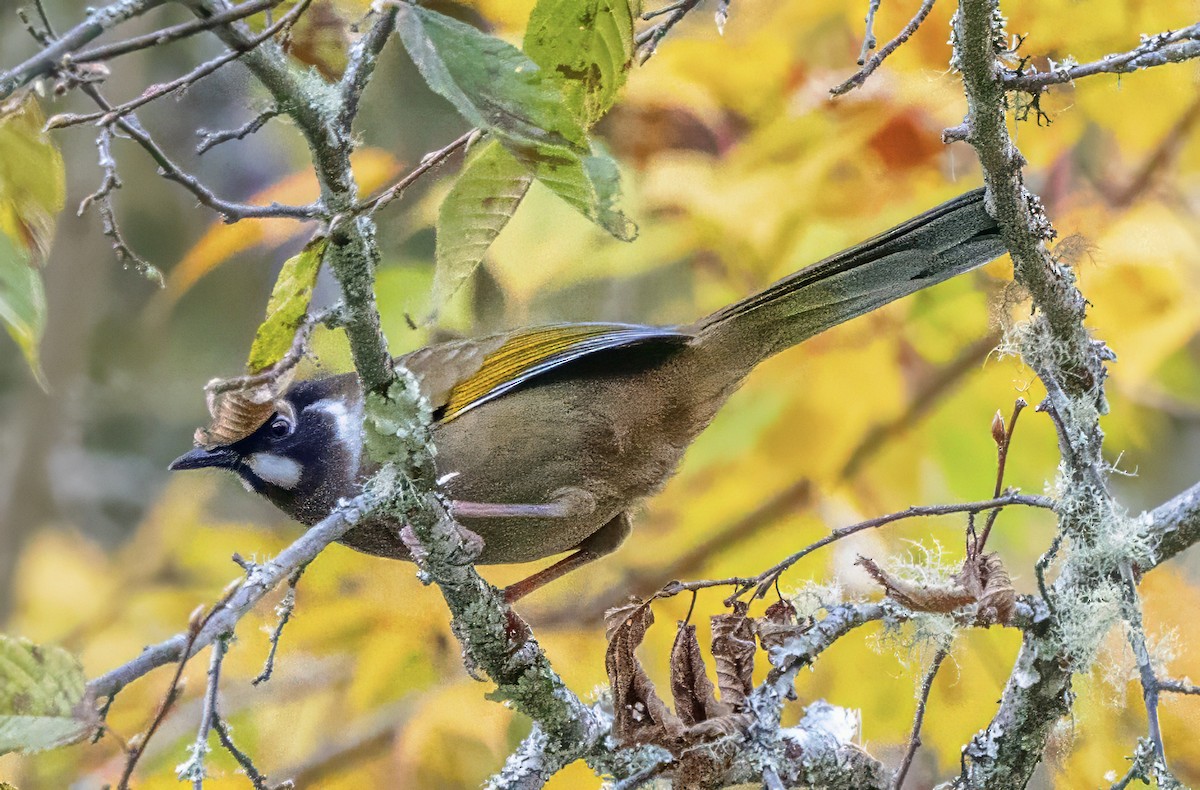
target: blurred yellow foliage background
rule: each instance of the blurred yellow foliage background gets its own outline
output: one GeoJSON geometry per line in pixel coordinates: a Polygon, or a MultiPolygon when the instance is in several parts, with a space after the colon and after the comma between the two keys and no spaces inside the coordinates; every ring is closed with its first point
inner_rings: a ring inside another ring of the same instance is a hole
{"type": "MultiPolygon", "coordinates": [[[[643,68],[634,68],[623,98],[598,130],[623,167],[625,206],[642,230],[636,243],[623,244],[537,185],[493,247],[484,271],[443,312],[443,327],[410,329],[404,314],[427,315],[436,209],[451,170],[378,216],[387,256],[379,273],[379,303],[396,353],[420,346],[437,332],[471,333],[552,320],[688,321],[981,181],[973,153],[964,143],[942,146],[939,131],[962,120],[964,103],[946,42],[953,3],[939,3],[920,32],[858,91],[831,101],[826,91],[854,71],[866,2],[738,0],[721,37],[706,10],[690,15],[643,68]]],[[[630,593],[646,593],[671,580],[757,573],[830,529],[909,505],[981,499],[991,494],[996,448],[988,430],[1019,396],[1036,403],[1039,384],[1017,359],[987,352],[1029,307],[1008,289],[1008,261],[872,313],[762,365],[690,452],[679,474],[638,518],[633,537],[615,555],[535,595],[523,607],[543,646],[572,689],[586,695],[605,680],[601,613],[630,593]],[[743,523],[764,502],[774,513],[743,523]],[[713,539],[720,546],[697,557],[693,549],[713,539]]],[[[1119,354],[1109,383],[1108,456],[1133,476],[1115,482],[1133,511],[1156,503],[1200,478],[1200,73],[1194,63],[1120,77],[1093,76],[1041,100],[1051,124],[1015,124],[1013,132],[1092,305],[1089,326],[1119,354]]],[[[422,588],[412,566],[329,548],[303,576],[275,678],[253,687],[276,617],[267,605],[243,621],[226,662],[224,709],[236,740],[270,777],[298,776],[300,787],[476,788],[503,763],[529,723],[486,698],[487,687],[466,676],[437,590],[422,588]]],[[[36,525],[20,547],[5,630],[80,655],[90,677],[134,657],[141,647],[179,632],[198,603],[211,602],[236,573],[229,554],[269,557],[298,533],[278,514],[240,501],[248,498],[231,477],[145,478],[153,504],[116,540],[64,509],[34,512],[36,525]]],[[[819,698],[862,710],[862,743],[895,764],[909,729],[928,651],[865,627],[840,642],[800,677],[801,703],[819,698]]],[[[1058,727],[1037,787],[1095,788],[1122,774],[1146,720],[1127,644],[1115,633],[1093,672],[1077,679],[1075,716],[1058,727]]],[[[1019,634],[1001,629],[963,633],[936,682],[909,787],[928,787],[958,771],[960,748],[990,719],[1019,644],[1019,634]]],[[[270,275],[299,235],[248,223],[201,237],[207,222],[199,213],[179,214],[190,226],[173,264],[169,245],[158,262],[175,279],[208,275],[172,312],[147,293],[136,309],[157,316],[129,334],[227,316],[221,297],[254,276],[254,299],[269,291],[270,275]]],[[[1082,62],[1137,45],[1139,35],[1194,23],[1197,0],[1007,3],[1010,33],[1028,35],[1021,53],[1060,59],[1071,53],[1082,62]]],[[[951,563],[961,558],[962,518],[902,522],[811,554],[782,581],[784,593],[837,583],[848,596],[878,596],[854,559],[859,553],[884,561],[939,543],[951,563]]],[[[1143,585],[1149,634],[1168,649],[1171,676],[1200,678],[1200,558],[1194,552],[1149,575],[1143,585]]],[[[33,757],[0,757],[0,777],[28,788],[97,787],[115,780],[124,758],[113,739],[33,757]]],[[[206,660],[188,665],[186,693],[140,763],[137,788],[176,788],[173,770],[194,734],[206,660]]],[[[150,370],[136,386],[148,399],[174,402],[172,419],[203,421],[203,400],[197,383],[233,371],[253,335],[222,332],[227,369],[194,369],[190,377],[150,370]]],[[[1054,524],[1045,512],[1004,512],[993,538],[1021,593],[1034,591],[1033,561],[1048,547],[1054,524]]],[[[1058,455],[1051,424],[1032,411],[1022,418],[1008,466],[1008,483],[1038,494],[1054,479],[1058,455]]],[[[1184,782],[1200,786],[1200,700],[1167,697],[1162,708],[1170,765],[1184,782]]],[[[125,737],[142,730],[169,680],[163,669],[119,694],[108,720],[125,737]]],[[[655,680],[665,685],[673,623],[688,611],[685,595],[659,605],[642,657],[655,680]]],[[[531,2],[470,3],[498,32],[518,42],[531,2]]],[[[305,165],[298,153],[244,192],[264,196],[302,191],[305,165]]],[[[360,178],[380,185],[415,153],[364,150],[360,178]]],[[[321,370],[350,366],[343,338],[326,332],[316,338],[321,370]]],[[[875,20],[884,41],[907,22],[916,4],[885,2],[875,20]]],[[[215,752],[207,788],[248,786],[227,754],[215,752]]],[[[367,102],[395,102],[407,63],[388,64],[400,77],[374,85],[367,102]]],[[[551,788],[595,787],[600,782],[581,764],[560,773],[551,788]]],[[[694,616],[706,645],[707,616],[721,611],[721,592],[701,593],[694,616]]],[[[364,137],[386,150],[387,114],[371,120],[364,137]]],[[[497,585],[528,575],[530,567],[485,569],[497,585]]],[[[113,267],[56,253],[51,267],[113,267]]],[[[183,340],[171,347],[190,368],[200,368],[183,340]]],[[[156,471],[172,457],[169,446],[152,445],[156,471]]],[[[445,125],[455,123],[449,107],[425,100],[445,125]]],[[[396,135],[421,122],[413,117],[394,127],[396,135]]]]}

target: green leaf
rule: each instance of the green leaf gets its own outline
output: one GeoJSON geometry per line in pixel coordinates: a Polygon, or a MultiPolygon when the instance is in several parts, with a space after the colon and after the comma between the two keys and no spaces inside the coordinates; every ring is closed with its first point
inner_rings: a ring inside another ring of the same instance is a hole
{"type": "Polygon", "coordinates": [[[308,310],[323,255],[328,243],[328,238],[318,237],[305,246],[302,251],[285,262],[274,285],[268,304],[266,318],[257,331],[249,356],[247,366],[251,373],[257,373],[279,362],[288,352],[308,310]]]}
{"type": "Polygon", "coordinates": [[[46,306],[41,278],[36,268],[46,259],[65,197],[65,171],[58,147],[43,133],[44,116],[31,93],[0,105],[0,318],[22,351],[39,382],[45,386],[39,363],[38,347],[46,322],[46,306]]]}
{"type": "Polygon", "coordinates": [[[8,235],[0,234],[0,318],[4,323],[8,333],[18,345],[37,381],[44,388],[48,387],[40,365],[39,354],[39,343],[45,328],[46,320],[46,304],[41,274],[33,265],[30,252],[19,248],[8,235]]]}
{"type": "Polygon", "coordinates": [[[86,681],[79,661],[67,651],[56,647],[40,647],[24,639],[0,635],[0,755],[14,751],[35,752],[80,741],[95,731],[99,722],[86,689],[86,681]]]}
{"type": "Polygon", "coordinates": [[[555,74],[564,81],[564,96],[570,108],[586,127],[591,127],[610,109],[626,79],[634,51],[634,18],[637,12],[627,0],[540,0],[531,13],[524,40],[524,50],[544,71],[555,74]]]}
{"type": "Polygon", "coordinates": [[[401,2],[397,22],[398,32],[410,56],[431,89],[448,100],[469,122],[502,138],[508,147],[535,155],[538,149],[546,146],[584,152],[587,147],[586,133],[579,122],[566,107],[558,83],[545,77],[538,65],[516,48],[469,25],[420,7],[401,2]]]}
{"type": "Polygon", "coordinates": [[[453,187],[441,205],[437,223],[436,270],[433,289],[434,314],[460,287],[482,261],[486,251],[516,210],[527,191],[532,180],[527,168],[495,140],[488,140],[467,162],[453,187]]]}
{"type": "Polygon", "coordinates": [[[469,122],[491,133],[525,167],[572,206],[622,240],[631,240],[636,234],[636,226],[615,207],[620,190],[615,162],[588,142],[585,131],[563,95],[563,80],[547,73],[517,49],[466,24],[404,2],[399,6],[398,31],[408,53],[431,88],[452,103],[469,122]]]}
{"type": "Polygon", "coordinates": [[[581,158],[549,158],[540,160],[533,165],[535,176],[561,198],[616,237],[626,242],[637,238],[638,228],[617,206],[620,196],[620,179],[617,164],[597,142],[593,142],[591,154],[581,158]]]}

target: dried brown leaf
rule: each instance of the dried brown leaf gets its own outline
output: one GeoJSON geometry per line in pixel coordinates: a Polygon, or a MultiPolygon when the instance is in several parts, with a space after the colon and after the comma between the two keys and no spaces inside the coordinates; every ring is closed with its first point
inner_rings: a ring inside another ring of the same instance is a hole
{"type": "Polygon", "coordinates": [[[683,723],[667,707],[657,693],[653,683],[634,654],[654,619],[649,603],[611,609],[606,616],[609,644],[606,652],[605,665],[613,695],[614,705],[613,736],[623,744],[651,743],[677,749],[684,731],[683,723]]]}
{"type": "Polygon", "coordinates": [[[210,426],[196,430],[194,438],[197,445],[208,448],[232,444],[250,435],[265,423],[282,406],[278,399],[279,395],[286,387],[292,376],[286,374],[275,381],[250,388],[214,394],[210,391],[208,406],[212,419],[210,426]]]}
{"type": "Polygon", "coordinates": [[[978,597],[963,586],[957,578],[950,583],[939,585],[924,585],[897,578],[884,570],[872,559],[859,556],[855,564],[863,567],[874,580],[884,587],[885,594],[902,605],[914,611],[941,613],[949,613],[976,601],[978,597]]]}
{"type": "Polygon", "coordinates": [[[695,625],[681,623],[671,653],[671,684],[676,713],[685,725],[689,726],[729,713],[728,706],[722,704],[716,700],[714,686],[707,674],[696,633],[695,625]]]}
{"type": "Polygon", "coordinates": [[[984,625],[1010,622],[1015,610],[1016,594],[1009,575],[998,554],[990,554],[967,558],[959,572],[945,585],[920,585],[894,577],[869,558],[860,556],[855,563],[865,569],[885,590],[886,596],[915,611],[949,613],[969,604],[978,604],[977,622],[984,625]]]}
{"type": "Polygon", "coordinates": [[[1014,615],[1016,595],[1011,578],[998,554],[990,553],[977,558],[967,558],[962,569],[956,577],[965,588],[971,591],[978,603],[977,621],[981,624],[1008,624],[1014,615]]]}
{"type": "Polygon", "coordinates": [[[743,601],[734,602],[733,612],[712,616],[713,635],[712,650],[716,663],[718,685],[721,695],[721,701],[736,711],[740,711],[752,687],[752,677],[756,647],[751,621],[746,615],[748,607],[743,601]]]}

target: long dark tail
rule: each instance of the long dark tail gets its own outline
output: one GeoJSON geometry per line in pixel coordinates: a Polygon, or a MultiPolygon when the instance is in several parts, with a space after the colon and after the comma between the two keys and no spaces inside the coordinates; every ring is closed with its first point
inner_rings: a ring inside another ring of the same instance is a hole
{"type": "Polygon", "coordinates": [[[762,291],[722,309],[699,322],[699,343],[731,365],[744,364],[747,370],[761,360],[817,334],[902,297],[978,267],[1006,253],[997,224],[984,208],[984,190],[980,188],[962,195],[866,241],[790,275],[762,291]]]}

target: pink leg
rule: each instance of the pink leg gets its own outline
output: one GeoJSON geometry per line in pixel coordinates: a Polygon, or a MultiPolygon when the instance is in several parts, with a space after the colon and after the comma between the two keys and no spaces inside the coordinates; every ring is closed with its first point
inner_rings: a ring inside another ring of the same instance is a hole
{"type": "Polygon", "coordinates": [[[574,553],[546,568],[506,588],[504,592],[506,602],[511,604],[543,586],[591,562],[615,551],[631,531],[632,527],[628,514],[620,513],[582,542],[574,553]]]}
{"type": "Polygon", "coordinates": [[[570,518],[587,516],[595,510],[595,498],[587,491],[576,488],[565,488],[554,492],[549,502],[542,504],[520,504],[476,502],[455,500],[451,502],[451,514],[456,518],[570,518]]]}

